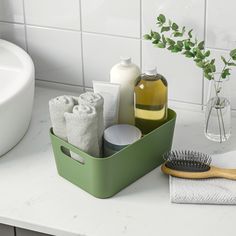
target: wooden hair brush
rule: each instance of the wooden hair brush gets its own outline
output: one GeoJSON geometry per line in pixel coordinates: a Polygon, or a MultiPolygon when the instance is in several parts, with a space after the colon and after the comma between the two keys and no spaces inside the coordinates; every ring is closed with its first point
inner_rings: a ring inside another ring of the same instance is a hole
{"type": "Polygon", "coordinates": [[[236,169],[230,169],[218,168],[210,165],[211,163],[211,157],[205,154],[193,151],[171,151],[164,155],[165,162],[163,164],[161,168],[163,173],[180,178],[195,179],[213,178],[214,177],[224,178],[234,180],[236,180],[236,169]]]}

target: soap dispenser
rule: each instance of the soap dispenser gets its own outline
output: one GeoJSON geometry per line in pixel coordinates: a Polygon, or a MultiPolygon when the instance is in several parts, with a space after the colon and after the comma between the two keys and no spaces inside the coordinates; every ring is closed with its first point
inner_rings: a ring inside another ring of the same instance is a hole
{"type": "Polygon", "coordinates": [[[121,57],[120,62],[112,67],[111,71],[110,72],[110,82],[112,83],[116,83],[120,84],[120,94],[119,115],[119,123],[122,124],[127,124],[134,125],[135,120],[134,115],[134,89],[137,78],[139,77],[141,73],[139,67],[133,63],[132,62],[130,57],[127,58],[121,57]]]}
{"type": "Polygon", "coordinates": [[[134,94],[135,100],[135,125],[141,130],[143,134],[147,134],[158,127],[166,121],[167,117],[167,111],[168,91],[168,87],[166,79],[162,75],[158,74],[156,68],[152,68],[151,70],[147,70],[144,74],[141,75],[137,81],[135,88],[134,94]]]}

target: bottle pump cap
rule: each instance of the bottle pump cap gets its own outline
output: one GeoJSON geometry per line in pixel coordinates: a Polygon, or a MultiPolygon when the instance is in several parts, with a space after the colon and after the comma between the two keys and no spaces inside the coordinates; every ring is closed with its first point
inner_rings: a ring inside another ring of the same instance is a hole
{"type": "Polygon", "coordinates": [[[131,57],[120,57],[120,64],[123,65],[130,65],[131,63],[131,57]]]}
{"type": "Polygon", "coordinates": [[[145,74],[148,75],[153,76],[151,75],[156,75],[157,73],[157,68],[155,67],[150,69],[149,69],[145,71],[145,74]]]}

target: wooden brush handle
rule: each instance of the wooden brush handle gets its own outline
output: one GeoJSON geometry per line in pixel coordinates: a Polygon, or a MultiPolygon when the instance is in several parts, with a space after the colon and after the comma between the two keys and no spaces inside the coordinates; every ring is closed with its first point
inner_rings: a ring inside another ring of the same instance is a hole
{"type": "Polygon", "coordinates": [[[236,180],[236,169],[227,169],[219,168],[211,166],[210,170],[205,172],[189,172],[174,170],[166,167],[164,162],[161,168],[163,172],[163,173],[177,177],[181,178],[192,179],[201,179],[208,178],[219,177],[234,180],[236,180]]]}
{"type": "Polygon", "coordinates": [[[236,169],[230,169],[220,168],[214,167],[212,166],[209,172],[209,173],[211,176],[212,177],[218,177],[234,180],[236,180],[236,169]]]}

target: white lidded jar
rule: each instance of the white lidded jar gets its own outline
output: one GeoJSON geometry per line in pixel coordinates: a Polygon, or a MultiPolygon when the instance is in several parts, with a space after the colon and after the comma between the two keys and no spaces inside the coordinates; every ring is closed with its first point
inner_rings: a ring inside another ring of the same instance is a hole
{"type": "Polygon", "coordinates": [[[120,84],[120,95],[119,116],[119,123],[122,124],[127,124],[134,125],[135,121],[134,114],[134,89],[137,78],[140,76],[141,72],[138,66],[132,63],[131,59],[130,57],[126,58],[125,57],[121,57],[120,61],[121,62],[113,66],[110,72],[110,82],[112,83],[116,83],[120,84]]]}

